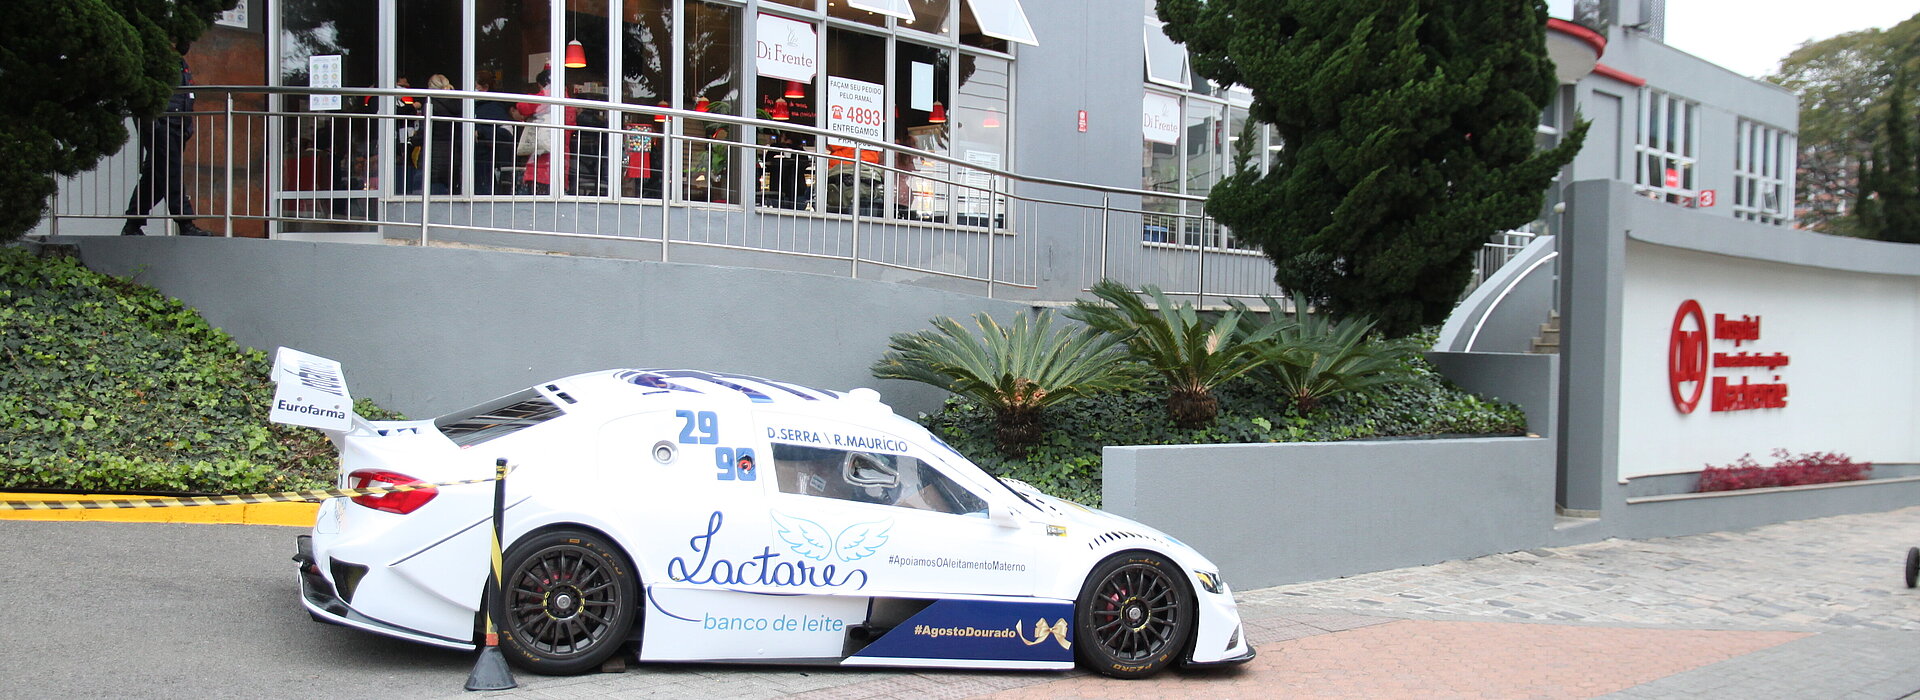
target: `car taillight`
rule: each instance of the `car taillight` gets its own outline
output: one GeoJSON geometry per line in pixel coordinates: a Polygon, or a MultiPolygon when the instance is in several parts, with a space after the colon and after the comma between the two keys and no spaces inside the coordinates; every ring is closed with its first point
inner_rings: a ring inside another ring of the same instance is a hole
{"type": "MultiPolygon", "coordinates": [[[[421,508],[438,495],[437,489],[429,487],[415,490],[358,496],[349,499],[354,503],[372,509],[405,515],[421,508]]],[[[418,479],[394,472],[374,469],[364,469],[352,472],[348,477],[349,487],[355,489],[380,488],[421,483],[418,479]]]]}

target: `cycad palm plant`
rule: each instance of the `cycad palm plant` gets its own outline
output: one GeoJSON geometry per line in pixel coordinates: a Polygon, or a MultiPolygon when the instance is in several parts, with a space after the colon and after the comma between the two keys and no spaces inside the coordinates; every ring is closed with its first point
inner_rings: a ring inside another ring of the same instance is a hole
{"type": "Polygon", "coordinates": [[[1168,383],[1167,403],[1169,415],[1177,426],[1190,429],[1208,426],[1218,413],[1218,401],[1211,389],[1260,365],[1264,360],[1252,348],[1278,329],[1271,324],[1263,327],[1242,326],[1243,309],[1237,308],[1220,315],[1204,314],[1188,303],[1173,304],[1158,287],[1147,285],[1142,291],[1154,301],[1153,309],[1123,285],[1106,279],[1090,289],[1105,305],[1079,300],[1066,315],[1124,340],[1132,356],[1144,362],[1168,383]]]}
{"type": "Polygon", "coordinates": [[[1020,458],[1038,439],[1043,428],[1042,409],[1068,398],[1135,386],[1139,374],[1118,349],[1120,339],[1088,328],[1052,328],[1052,312],[1043,310],[1031,319],[1023,314],[1004,327],[985,312],[973,315],[973,330],[949,317],[932,318],[933,329],[893,335],[887,354],[870,369],[877,378],[917,380],[981,403],[996,414],[996,437],[1005,455],[1020,458]]]}
{"type": "MultiPolygon", "coordinates": [[[[1256,351],[1264,360],[1259,376],[1280,388],[1300,416],[1309,413],[1328,397],[1391,383],[1404,378],[1408,345],[1392,342],[1369,342],[1368,335],[1375,323],[1356,316],[1335,321],[1323,314],[1310,314],[1305,296],[1296,293],[1289,323],[1269,324],[1278,327],[1273,337],[1256,345],[1256,351]]],[[[1271,317],[1277,321],[1286,313],[1280,302],[1271,297],[1263,296],[1271,317]]]]}

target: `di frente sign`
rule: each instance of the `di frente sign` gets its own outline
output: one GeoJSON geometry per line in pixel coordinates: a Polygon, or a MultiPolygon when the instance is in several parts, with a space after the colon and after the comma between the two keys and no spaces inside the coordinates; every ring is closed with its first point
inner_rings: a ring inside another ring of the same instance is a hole
{"type": "Polygon", "coordinates": [[[1698,301],[1690,299],[1681,303],[1674,317],[1669,342],[1668,376],[1672,400],[1679,413],[1690,414],[1696,409],[1704,393],[1711,387],[1709,410],[1719,412],[1783,408],[1787,406],[1788,384],[1781,379],[1780,369],[1789,365],[1790,357],[1782,352],[1759,352],[1746,345],[1761,340],[1762,318],[1758,314],[1730,318],[1724,314],[1714,314],[1711,329],[1707,324],[1704,310],[1698,301]],[[1760,375],[1757,383],[1753,381],[1755,371],[1760,375]]]}

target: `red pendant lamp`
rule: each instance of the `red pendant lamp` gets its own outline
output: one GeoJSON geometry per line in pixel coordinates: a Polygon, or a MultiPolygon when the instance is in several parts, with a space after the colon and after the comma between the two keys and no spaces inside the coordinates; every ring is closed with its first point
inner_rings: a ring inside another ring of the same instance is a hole
{"type": "Polygon", "coordinates": [[[948,121],[946,109],[941,101],[934,101],[927,123],[935,124],[944,123],[948,121]]]}
{"type": "Polygon", "coordinates": [[[571,40],[566,47],[565,58],[563,65],[567,68],[583,68],[587,66],[587,62],[583,46],[579,40],[571,40]]]}
{"type": "MultiPolygon", "coordinates": [[[[669,120],[666,114],[659,114],[655,118],[656,122],[663,123],[669,120]]],[[[659,101],[656,106],[662,109],[670,108],[670,104],[665,101],[659,101]]]]}
{"type": "Polygon", "coordinates": [[[770,112],[769,119],[780,121],[788,121],[791,117],[788,102],[783,98],[775,101],[773,108],[770,112]]]}
{"type": "Polygon", "coordinates": [[[800,81],[788,80],[783,97],[788,98],[802,98],[806,97],[805,85],[800,81]]]}
{"type": "Polygon", "coordinates": [[[710,100],[704,96],[700,96],[696,101],[695,106],[695,110],[699,112],[708,112],[710,108],[710,100]]]}

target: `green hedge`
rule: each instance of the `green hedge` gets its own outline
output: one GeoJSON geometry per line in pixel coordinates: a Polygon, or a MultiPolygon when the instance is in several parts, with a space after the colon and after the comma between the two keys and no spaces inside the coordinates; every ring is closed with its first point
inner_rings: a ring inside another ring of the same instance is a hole
{"type": "MultiPolygon", "coordinates": [[[[36,256],[18,247],[0,250],[0,419],[0,488],[48,488],[93,491],[177,491],[233,493],[325,486],[333,481],[336,465],[332,444],[317,431],[270,423],[267,419],[272,388],[267,378],[271,363],[263,352],[244,348],[178,301],[131,281],[89,271],[72,258],[36,256]]],[[[359,403],[363,415],[386,415],[368,402],[359,403]]]]}
{"type": "Polygon", "coordinates": [[[1480,399],[1450,384],[1422,359],[1410,360],[1408,380],[1370,391],[1334,397],[1306,416],[1291,415],[1280,396],[1250,379],[1235,380],[1218,389],[1221,411],[1213,427],[1187,431],[1174,426],[1166,414],[1164,387],[1150,386],[1140,390],[1068,400],[1045,411],[1046,431],[1024,461],[1003,458],[993,443],[993,415],[983,407],[955,397],[933,414],[921,416],[921,423],[990,473],[1023,480],[1053,495],[1098,507],[1100,500],[1101,448],[1110,445],[1202,444],[1331,441],[1402,436],[1519,435],[1525,432],[1525,414],[1513,405],[1480,399]]]}

